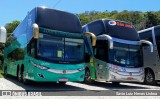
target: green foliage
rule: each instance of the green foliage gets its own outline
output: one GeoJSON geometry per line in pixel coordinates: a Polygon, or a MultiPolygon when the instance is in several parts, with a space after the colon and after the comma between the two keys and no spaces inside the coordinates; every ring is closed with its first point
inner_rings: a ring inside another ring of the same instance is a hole
{"type": "MultiPolygon", "coordinates": [[[[7,37],[11,35],[11,34],[16,28],[20,23],[20,21],[16,20],[10,23],[7,23],[5,26],[5,27],[7,31],[7,37]]],[[[3,60],[3,52],[5,45],[6,44],[0,43],[0,65],[3,65],[1,64],[3,60]]]]}
{"type": "Polygon", "coordinates": [[[7,33],[12,33],[20,23],[20,21],[16,20],[10,23],[7,23],[5,26],[5,27],[7,31],[7,33]]]}
{"type": "Polygon", "coordinates": [[[145,12],[135,11],[131,11],[125,10],[121,12],[119,12],[115,10],[110,12],[106,11],[102,12],[92,11],[87,11],[84,13],[77,14],[81,21],[83,25],[87,24],[87,23],[92,21],[95,20],[103,18],[114,19],[128,22],[134,25],[137,30],[139,30],[151,27],[152,26],[154,26],[160,24],[160,11],[154,12],[145,12]]]}
{"type": "Polygon", "coordinates": [[[0,68],[0,78],[4,77],[3,76],[3,72],[1,66],[0,68]]]}
{"type": "Polygon", "coordinates": [[[154,26],[160,24],[160,12],[147,12],[146,15],[147,18],[146,27],[149,27],[154,26]]]}

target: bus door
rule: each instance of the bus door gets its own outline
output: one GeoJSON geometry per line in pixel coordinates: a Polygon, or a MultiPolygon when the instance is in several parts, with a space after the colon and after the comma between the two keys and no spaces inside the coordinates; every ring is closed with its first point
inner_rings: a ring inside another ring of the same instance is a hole
{"type": "Polygon", "coordinates": [[[108,52],[107,48],[108,50],[108,48],[106,44],[104,44],[100,43],[103,45],[99,45],[98,41],[94,49],[94,59],[95,63],[94,61],[96,72],[97,80],[106,80],[107,77],[108,79],[108,74],[107,76],[108,72],[107,60],[108,56],[107,54],[108,52]]]}

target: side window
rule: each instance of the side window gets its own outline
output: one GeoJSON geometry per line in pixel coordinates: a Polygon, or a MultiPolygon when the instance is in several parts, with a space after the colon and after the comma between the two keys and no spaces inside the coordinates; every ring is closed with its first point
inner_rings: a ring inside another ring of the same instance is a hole
{"type": "Polygon", "coordinates": [[[160,45],[160,28],[156,28],[155,31],[155,36],[157,45],[160,45]]]}
{"type": "Polygon", "coordinates": [[[10,53],[9,53],[7,58],[8,60],[8,61],[12,62],[24,59],[24,50],[20,48],[18,48],[16,49],[10,53]]]}
{"type": "Polygon", "coordinates": [[[105,54],[106,56],[105,49],[102,47],[96,47],[95,50],[95,57],[98,59],[105,61],[106,59],[105,54]]]}
{"type": "Polygon", "coordinates": [[[30,57],[35,57],[35,44],[34,40],[30,40],[32,41],[28,44],[27,49],[28,55],[32,56],[30,57]]]}
{"type": "Polygon", "coordinates": [[[34,57],[35,57],[35,45],[33,41],[31,44],[31,50],[30,50],[31,52],[31,56],[34,57]]]}
{"type": "Polygon", "coordinates": [[[156,43],[159,55],[160,57],[160,26],[159,28],[155,28],[155,35],[156,43]]]}
{"type": "Polygon", "coordinates": [[[5,46],[6,47],[8,47],[11,43],[15,41],[16,39],[13,35],[13,33],[7,40],[5,46]]]}
{"type": "Polygon", "coordinates": [[[141,40],[147,40],[153,43],[152,30],[150,30],[139,34],[141,40]]]}
{"type": "Polygon", "coordinates": [[[105,40],[104,39],[104,43],[103,41],[101,42],[97,42],[97,44],[94,50],[94,54],[95,58],[96,58],[103,61],[107,61],[108,59],[107,60],[108,56],[108,47],[106,46],[108,46],[105,40]]]}

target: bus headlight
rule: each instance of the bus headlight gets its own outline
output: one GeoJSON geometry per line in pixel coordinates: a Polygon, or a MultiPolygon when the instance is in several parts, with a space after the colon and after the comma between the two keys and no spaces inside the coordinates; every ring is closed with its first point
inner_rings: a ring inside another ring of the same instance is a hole
{"type": "Polygon", "coordinates": [[[85,70],[85,67],[77,69],[78,71],[82,71],[85,70]]]}
{"type": "Polygon", "coordinates": [[[126,71],[124,67],[121,67],[113,65],[114,66],[109,66],[109,69],[114,72],[125,72],[126,71]]]}
{"type": "Polygon", "coordinates": [[[36,67],[40,69],[45,70],[50,69],[48,67],[42,66],[31,61],[32,64],[36,67]]]}
{"type": "Polygon", "coordinates": [[[125,72],[127,70],[123,67],[120,67],[119,70],[121,72],[125,72]]]}

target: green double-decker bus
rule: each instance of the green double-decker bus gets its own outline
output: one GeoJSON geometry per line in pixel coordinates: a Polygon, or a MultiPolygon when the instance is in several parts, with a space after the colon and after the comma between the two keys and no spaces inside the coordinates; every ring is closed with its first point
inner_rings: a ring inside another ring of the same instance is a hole
{"type": "Polygon", "coordinates": [[[64,84],[68,81],[83,81],[85,72],[84,51],[84,36],[81,23],[79,19],[76,15],[66,12],[48,8],[41,7],[37,7],[32,10],[15,30],[8,38],[5,46],[4,55],[4,62],[3,67],[4,73],[7,77],[8,74],[16,77],[21,82],[25,83],[29,81],[29,80],[33,81],[42,82],[58,82],[64,84]]]}

